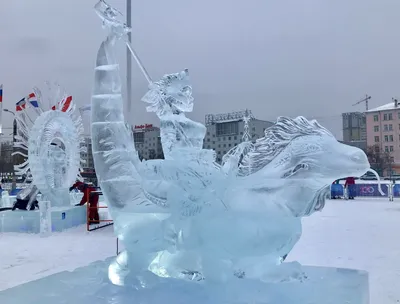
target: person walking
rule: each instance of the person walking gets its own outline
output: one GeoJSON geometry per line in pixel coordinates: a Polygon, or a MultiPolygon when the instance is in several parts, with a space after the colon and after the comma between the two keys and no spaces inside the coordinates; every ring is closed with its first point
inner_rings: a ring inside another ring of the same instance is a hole
{"type": "Polygon", "coordinates": [[[350,199],[354,199],[356,193],[355,182],[355,178],[353,177],[347,177],[345,183],[344,187],[347,189],[347,197],[350,199]]]}

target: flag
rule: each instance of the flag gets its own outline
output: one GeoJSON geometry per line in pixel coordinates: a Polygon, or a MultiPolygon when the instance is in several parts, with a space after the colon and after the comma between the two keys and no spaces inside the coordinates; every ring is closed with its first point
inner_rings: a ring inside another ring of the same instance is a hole
{"type": "MultiPolygon", "coordinates": [[[[62,112],[66,112],[69,108],[71,105],[72,100],[72,96],[69,96],[67,97],[57,104],[62,106],[61,110],[62,112]]],[[[56,110],[56,105],[55,105],[51,107],[52,110],[56,110]]]]}
{"type": "Polygon", "coordinates": [[[21,111],[25,109],[26,105],[26,100],[27,98],[26,97],[22,99],[16,103],[16,111],[21,111]]]}
{"type": "Polygon", "coordinates": [[[66,100],[63,100],[63,105],[61,110],[62,112],[66,112],[69,108],[71,104],[72,100],[72,96],[69,96],[64,99],[66,100]]]}
{"type": "Polygon", "coordinates": [[[3,86],[1,83],[0,88],[0,103],[2,103],[3,90],[3,86]]]}
{"type": "Polygon", "coordinates": [[[27,98],[29,102],[33,107],[38,108],[39,106],[38,101],[36,97],[35,93],[30,93],[27,98]]]}

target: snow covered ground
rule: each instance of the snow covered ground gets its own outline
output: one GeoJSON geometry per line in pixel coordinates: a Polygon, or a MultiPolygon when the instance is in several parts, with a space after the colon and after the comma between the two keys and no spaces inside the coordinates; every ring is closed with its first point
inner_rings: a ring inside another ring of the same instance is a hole
{"type": "MultiPolygon", "coordinates": [[[[304,230],[302,239],[289,256],[287,260],[297,260],[303,264],[325,266],[343,267],[367,270],[370,274],[371,304],[391,304],[400,302],[400,200],[390,203],[387,199],[359,199],[352,201],[333,200],[328,202],[322,213],[318,213],[303,221],[304,230]]],[[[0,234],[0,291],[5,289],[61,271],[74,269],[116,254],[116,240],[110,227],[105,228],[87,233],[85,227],[74,228],[66,232],[53,234],[50,238],[41,238],[37,235],[18,234],[14,233],[0,234]]]]}

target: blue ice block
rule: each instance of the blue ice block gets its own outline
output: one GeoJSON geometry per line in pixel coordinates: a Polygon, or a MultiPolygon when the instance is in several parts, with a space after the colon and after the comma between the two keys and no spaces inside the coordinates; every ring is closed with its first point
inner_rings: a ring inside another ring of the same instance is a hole
{"type": "Polygon", "coordinates": [[[303,266],[308,278],[302,282],[296,281],[268,284],[250,280],[236,279],[228,284],[208,286],[204,281],[199,283],[170,279],[160,279],[157,285],[148,289],[136,290],[128,286],[122,287],[112,285],[107,278],[107,270],[110,260],[97,262],[85,267],[79,268],[72,272],[62,272],[0,292],[0,303],[25,304],[35,303],[46,304],[61,304],[65,303],[84,304],[90,303],[103,304],[157,304],[161,303],[174,304],[232,304],[243,304],[247,303],[270,304],[369,304],[369,296],[368,273],[363,271],[336,268],[303,266]]]}
{"type": "MultiPolygon", "coordinates": [[[[13,211],[9,210],[0,212],[0,232],[13,232],[36,233],[40,233],[40,223],[39,212],[38,210],[32,211],[27,211],[17,210],[13,211]]],[[[69,207],[55,207],[51,209],[52,225],[52,232],[59,232],[69,228],[75,227],[86,223],[87,219],[86,214],[86,206],[73,206],[69,207]]]]}

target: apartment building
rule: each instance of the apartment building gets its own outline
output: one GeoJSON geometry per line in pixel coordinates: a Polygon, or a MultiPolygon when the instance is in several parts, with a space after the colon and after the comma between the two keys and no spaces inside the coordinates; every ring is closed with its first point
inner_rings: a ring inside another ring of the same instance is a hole
{"type": "Polygon", "coordinates": [[[203,148],[208,149],[213,149],[216,153],[217,157],[216,160],[219,164],[222,160],[222,157],[231,149],[238,144],[243,141],[244,128],[245,124],[243,118],[247,115],[250,117],[249,126],[249,130],[248,130],[250,137],[253,142],[257,139],[263,137],[265,129],[273,125],[273,122],[255,119],[250,110],[247,110],[247,114],[246,111],[218,114],[210,114],[206,115],[205,122],[207,130],[204,140],[203,148]]]}
{"type": "Polygon", "coordinates": [[[343,142],[362,141],[366,141],[366,117],[365,113],[357,112],[349,112],[345,113],[342,113],[343,131],[343,142]]]}
{"type": "Polygon", "coordinates": [[[400,173],[400,110],[398,102],[395,98],[392,102],[370,110],[366,112],[367,145],[375,147],[376,152],[389,152],[393,163],[393,170],[400,173]]]}
{"type": "Polygon", "coordinates": [[[151,124],[145,124],[139,125],[132,126],[133,137],[135,143],[135,147],[138,152],[140,159],[156,159],[163,158],[163,154],[160,135],[160,129],[157,127],[155,127],[151,124]]]}
{"type": "Polygon", "coordinates": [[[84,141],[85,142],[81,143],[81,148],[83,148],[83,150],[80,154],[81,159],[85,162],[82,164],[83,168],[88,168],[93,169],[94,167],[93,157],[92,152],[92,148],[91,137],[85,137],[84,141]]]}

